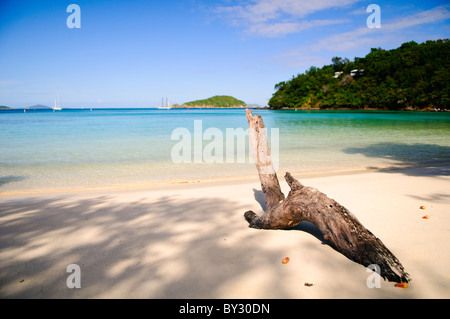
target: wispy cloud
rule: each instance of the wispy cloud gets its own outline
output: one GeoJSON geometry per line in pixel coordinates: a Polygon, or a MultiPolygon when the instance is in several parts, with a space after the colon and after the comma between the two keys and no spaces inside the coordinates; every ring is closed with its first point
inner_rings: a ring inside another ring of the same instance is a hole
{"type": "Polygon", "coordinates": [[[330,62],[330,54],[336,55],[340,52],[349,52],[360,48],[383,47],[385,44],[392,43],[399,46],[402,42],[412,40],[410,39],[404,39],[402,35],[408,32],[414,32],[415,28],[426,24],[441,23],[450,19],[449,5],[443,5],[427,10],[399,17],[394,20],[388,21],[382,21],[381,28],[377,28],[371,29],[367,27],[362,27],[346,32],[333,34],[329,36],[322,38],[314,43],[279,54],[275,58],[281,61],[285,65],[291,67],[302,67],[306,68],[312,65],[319,66],[330,62]]]}
{"type": "Polygon", "coordinates": [[[315,27],[341,23],[347,22],[347,19],[328,19],[304,20],[307,16],[319,11],[334,8],[345,7],[362,0],[323,0],[309,1],[287,0],[252,0],[239,5],[229,6],[221,6],[215,9],[215,12],[224,18],[231,24],[235,26],[243,27],[246,33],[257,36],[266,37],[277,37],[292,33],[297,33],[315,27]]]}
{"type": "Polygon", "coordinates": [[[429,10],[424,11],[401,18],[383,26],[386,31],[395,31],[406,28],[413,27],[419,25],[433,23],[438,23],[450,19],[450,5],[442,5],[429,10]]]}
{"type": "Polygon", "coordinates": [[[247,31],[252,34],[257,36],[266,37],[276,37],[283,36],[287,34],[296,33],[309,29],[316,27],[344,23],[349,21],[346,19],[326,19],[322,20],[314,20],[308,21],[290,22],[268,23],[258,23],[249,25],[247,31]]]}
{"type": "Polygon", "coordinates": [[[442,22],[450,18],[449,6],[439,6],[432,9],[413,14],[395,19],[386,23],[382,22],[381,28],[377,29],[371,29],[367,27],[360,28],[347,32],[332,35],[322,39],[310,47],[311,50],[316,51],[322,50],[324,49],[330,51],[347,51],[368,44],[376,44],[376,48],[383,43],[389,42],[393,38],[398,37],[399,32],[414,27],[425,24],[442,22]]]}

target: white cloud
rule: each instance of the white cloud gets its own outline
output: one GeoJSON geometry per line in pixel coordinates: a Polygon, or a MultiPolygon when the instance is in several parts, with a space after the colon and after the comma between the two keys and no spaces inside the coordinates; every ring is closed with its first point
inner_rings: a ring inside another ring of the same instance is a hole
{"type": "Polygon", "coordinates": [[[439,6],[432,9],[413,14],[385,23],[381,19],[381,28],[377,29],[376,28],[372,29],[365,27],[359,28],[348,32],[336,34],[323,38],[313,45],[309,48],[314,51],[324,50],[333,51],[348,51],[366,45],[373,45],[377,47],[398,37],[399,32],[409,28],[425,24],[442,22],[450,18],[450,12],[448,9],[449,6],[439,6]]]}
{"type": "Polygon", "coordinates": [[[247,1],[247,4],[234,6],[223,6],[218,8],[217,11],[225,13],[232,14],[235,19],[245,19],[255,23],[269,21],[267,20],[278,18],[283,15],[287,15],[298,18],[302,18],[315,12],[327,9],[347,6],[362,0],[320,0],[312,1],[308,0],[304,1],[294,0],[254,0],[252,1],[247,1]]]}
{"type": "Polygon", "coordinates": [[[229,6],[223,6],[216,8],[215,12],[223,17],[233,25],[243,27],[247,33],[258,36],[276,37],[292,33],[297,33],[307,29],[315,27],[346,22],[347,20],[342,19],[314,20],[309,21],[305,20],[300,20],[315,12],[332,8],[345,7],[362,0],[318,0],[312,1],[308,0],[304,1],[294,0],[253,0],[241,5],[229,6]]]}
{"type": "Polygon", "coordinates": [[[447,5],[443,6],[439,6],[429,10],[424,11],[404,17],[398,20],[382,26],[386,31],[390,32],[423,24],[434,23],[440,22],[445,20],[450,19],[450,12],[449,10],[450,6],[447,5]]]}
{"type": "Polygon", "coordinates": [[[254,24],[248,27],[248,32],[257,36],[273,37],[277,37],[292,33],[297,33],[311,28],[328,25],[344,23],[349,20],[343,19],[328,19],[326,20],[318,20],[304,21],[294,22],[266,23],[260,23],[254,24]]]}
{"type": "MultiPolygon", "coordinates": [[[[414,28],[423,25],[433,23],[440,23],[450,19],[450,6],[439,6],[429,10],[423,11],[405,16],[386,22],[382,19],[381,28],[377,28],[371,29],[367,27],[363,27],[350,31],[331,35],[323,38],[314,43],[297,48],[275,56],[275,59],[279,61],[284,65],[288,67],[300,67],[307,68],[313,65],[319,67],[331,62],[330,57],[335,55],[339,52],[350,52],[355,50],[368,49],[375,47],[383,47],[386,43],[398,45],[406,41],[410,41],[412,38],[405,38],[415,34],[419,36],[418,31],[414,28]]],[[[436,37],[429,35],[424,38],[431,39],[436,37]]],[[[420,37],[425,37],[421,32],[420,37]]]]}
{"type": "Polygon", "coordinates": [[[367,15],[367,7],[361,7],[349,12],[349,14],[354,15],[367,15]]]}

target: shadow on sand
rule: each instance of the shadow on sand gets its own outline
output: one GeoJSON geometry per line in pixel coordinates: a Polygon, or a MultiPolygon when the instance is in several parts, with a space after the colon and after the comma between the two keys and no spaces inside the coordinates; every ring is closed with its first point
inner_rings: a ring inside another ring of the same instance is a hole
{"type": "MultiPolygon", "coordinates": [[[[286,275],[280,261],[280,247],[265,247],[264,240],[270,234],[249,229],[243,217],[244,207],[238,202],[221,198],[181,199],[174,196],[164,196],[151,200],[144,198],[118,202],[115,196],[107,195],[68,201],[64,196],[46,199],[30,198],[0,203],[0,298],[197,298],[246,297],[246,290],[233,290],[233,286],[251,278],[258,281],[260,270],[272,275],[264,280],[270,289],[258,293],[273,298],[289,298],[290,292],[277,283],[286,275]],[[81,289],[70,289],[65,285],[69,274],[66,269],[72,263],[81,267],[81,289]]],[[[310,250],[316,250],[319,246],[312,245],[305,248],[305,253],[310,250]]],[[[339,267],[345,268],[345,261],[339,267]]]]}
{"type": "Polygon", "coordinates": [[[362,154],[368,157],[375,157],[393,160],[399,163],[391,167],[380,169],[380,171],[385,172],[394,171],[398,172],[400,169],[403,174],[413,176],[446,176],[450,175],[450,147],[433,144],[428,144],[418,143],[414,144],[396,143],[379,143],[364,147],[357,147],[347,148],[342,151],[348,154],[362,154]]]}

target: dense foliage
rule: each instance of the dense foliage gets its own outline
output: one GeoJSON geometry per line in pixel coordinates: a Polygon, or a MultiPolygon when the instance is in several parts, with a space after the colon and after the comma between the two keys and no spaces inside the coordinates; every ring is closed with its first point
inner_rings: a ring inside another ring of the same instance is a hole
{"type": "Polygon", "coordinates": [[[189,102],[183,104],[183,106],[190,106],[195,107],[193,106],[215,107],[242,107],[246,106],[246,103],[233,97],[229,96],[222,95],[220,96],[214,96],[210,98],[206,99],[193,101],[189,102]]]}
{"type": "Polygon", "coordinates": [[[322,68],[312,67],[303,74],[299,74],[288,81],[275,84],[276,91],[268,103],[272,109],[289,108],[308,108],[331,109],[348,108],[353,109],[376,108],[396,110],[447,108],[450,103],[450,40],[446,40],[429,41],[419,44],[413,41],[402,44],[399,48],[391,50],[373,49],[363,58],[356,58],[352,61],[338,57],[332,58],[332,64],[323,66],[322,68]]]}

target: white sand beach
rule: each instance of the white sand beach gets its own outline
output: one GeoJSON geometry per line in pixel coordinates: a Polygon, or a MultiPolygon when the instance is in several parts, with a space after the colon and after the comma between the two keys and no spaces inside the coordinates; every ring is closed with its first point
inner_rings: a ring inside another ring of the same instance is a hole
{"type": "MultiPolygon", "coordinates": [[[[323,242],[320,233],[312,224],[302,223],[290,231],[250,229],[242,215],[248,209],[262,213],[263,197],[258,179],[175,184],[150,188],[17,194],[0,195],[0,298],[269,298],[273,299],[322,298],[450,298],[450,259],[448,245],[450,237],[450,179],[448,168],[416,168],[411,169],[307,178],[293,174],[305,185],[315,187],[346,207],[397,256],[412,279],[407,289],[394,287],[394,283],[381,280],[381,288],[368,288],[367,279],[371,274],[363,266],[351,261],[323,242]],[[71,264],[80,265],[81,288],[67,288],[66,281],[70,274],[66,268],[71,264]],[[281,262],[284,257],[291,258],[287,265],[281,262]]],[[[282,188],[286,195],[289,188],[282,178],[284,172],[278,172],[282,188]]]]}

